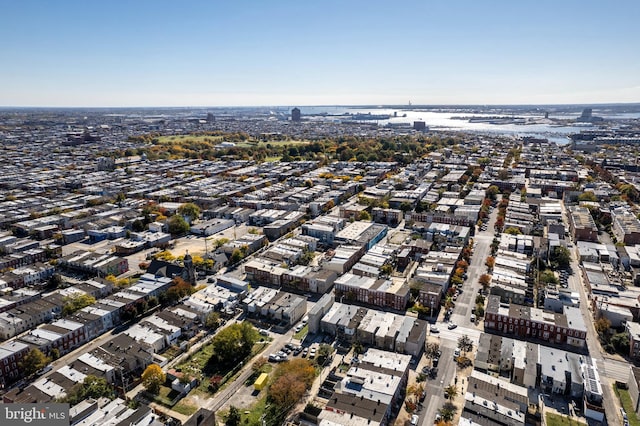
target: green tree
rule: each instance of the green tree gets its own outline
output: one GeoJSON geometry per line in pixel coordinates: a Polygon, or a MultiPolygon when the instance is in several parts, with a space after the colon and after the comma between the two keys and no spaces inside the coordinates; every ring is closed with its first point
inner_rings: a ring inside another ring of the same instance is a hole
{"type": "Polygon", "coordinates": [[[428,358],[432,360],[437,357],[440,351],[440,347],[439,344],[435,343],[428,343],[425,350],[425,354],[428,358]]]}
{"type": "Polygon", "coordinates": [[[299,264],[304,265],[309,265],[311,262],[315,257],[315,253],[306,249],[305,249],[302,256],[301,257],[298,262],[299,264]]]}
{"type": "Polygon", "coordinates": [[[486,191],[486,197],[492,200],[496,200],[497,194],[501,193],[500,192],[500,189],[495,185],[490,185],[486,191]]]}
{"type": "Polygon", "coordinates": [[[92,305],[96,303],[96,299],[92,296],[87,294],[76,294],[67,296],[63,299],[65,303],[63,306],[62,313],[65,316],[69,315],[87,306],[92,305]]]}
{"type": "Polygon", "coordinates": [[[464,353],[470,352],[473,348],[473,343],[470,338],[466,335],[462,335],[458,340],[458,348],[464,353]]]}
{"type": "Polygon", "coordinates": [[[597,202],[598,200],[596,196],[593,191],[587,191],[585,192],[584,192],[578,196],[578,201],[582,201],[597,202]]]}
{"type": "Polygon", "coordinates": [[[400,204],[400,210],[406,213],[412,210],[413,208],[412,204],[409,202],[405,201],[400,204]]]}
{"type": "Polygon", "coordinates": [[[230,241],[229,240],[228,238],[220,238],[213,241],[215,249],[217,249],[226,244],[230,241]]]}
{"type": "Polygon", "coordinates": [[[50,290],[56,289],[64,283],[61,275],[57,273],[54,273],[49,279],[47,284],[47,288],[50,290]]]}
{"type": "Polygon", "coordinates": [[[43,352],[36,348],[32,348],[26,355],[22,360],[19,365],[20,369],[24,374],[24,376],[29,377],[36,373],[39,370],[45,367],[51,360],[45,356],[43,352]]]}
{"type": "Polygon", "coordinates": [[[49,353],[50,358],[55,361],[55,360],[59,359],[60,355],[60,351],[56,348],[52,348],[49,353]]]}
{"type": "Polygon", "coordinates": [[[456,406],[450,402],[446,402],[439,410],[438,408],[438,412],[444,422],[451,422],[453,419],[457,410],[456,406]]]}
{"type": "Polygon", "coordinates": [[[107,382],[106,378],[98,377],[91,375],[87,375],[82,382],[72,387],[70,391],[64,399],[62,399],[62,402],[68,403],[72,406],[88,398],[96,399],[104,397],[111,399],[115,398],[115,392],[113,387],[107,382]]]}
{"type": "Polygon", "coordinates": [[[90,398],[96,399],[102,397],[109,397],[113,398],[114,390],[105,378],[93,376],[94,375],[87,375],[83,382],[83,399],[90,398]]]}
{"type": "Polygon", "coordinates": [[[173,235],[180,235],[184,234],[188,232],[190,228],[189,224],[186,221],[181,215],[173,215],[169,220],[168,224],[168,228],[169,232],[173,235]]]}
{"type": "Polygon", "coordinates": [[[240,426],[241,422],[241,418],[240,411],[236,407],[232,405],[229,409],[229,413],[228,414],[225,422],[225,426],[240,426]]]}
{"type": "Polygon", "coordinates": [[[217,329],[220,323],[220,316],[218,312],[210,312],[207,316],[205,323],[205,326],[210,329],[213,330],[217,329]]]}
{"type": "Polygon", "coordinates": [[[509,227],[504,230],[505,233],[513,235],[518,235],[522,233],[517,227],[509,227]]]}
{"type": "Polygon", "coordinates": [[[256,330],[250,323],[245,321],[241,323],[235,323],[219,331],[213,339],[212,344],[214,352],[212,356],[213,361],[227,366],[236,364],[250,354],[253,344],[257,341],[259,336],[256,330]]]}
{"type": "Polygon", "coordinates": [[[556,264],[562,268],[569,266],[571,261],[571,256],[569,251],[566,247],[560,246],[556,246],[552,252],[550,257],[552,262],[556,264]]]}
{"type": "Polygon", "coordinates": [[[369,221],[371,220],[371,216],[369,212],[365,210],[359,212],[358,217],[357,219],[361,221],[369,221]]]}
{"type": "Polygon", "coordinates": [[[192,203],[185,203],[178,208],[177,212],[185,218],[190,222],[194,220],[199,218],[201,213],[200,209],[196,204],[192,203]]]}
{"type": "Polygon", "coordinates": [[[355,340],[352,345],[354,353],[357,355],[364,353],[364,348],[362,344],[362,343],[357,340],[355,340]]]}
{"type": "Polygon", "coordinates": [[[229,260],[231,264],[235,264],[240,262],[244,257],[244,256],[241,250],[237,248],[233,250],[229,260]]]}
{"type": "Polygon", "coordinates": [[[150,364],[144,371],[141,376],[143,384],[148,392],[155,395],[159,393],[161,385],[165,384],[166,376],[159,365],[155,364],[150,364]]]}
{"type": "Polygon", "coordinates": [[[333,347],[327,344],[323,343],[319,345],[317,353],[317,362],[319,365],[323,365],[329,356],[331,355],[333,351],[333,347]]]}
{"type": "Polygon", "coordinates": [[[602,337],[604,336],[611,326],[611,322],[606,317],[602,316],[597,320],[595,322],[595,328],[598,334],[602,337]]]}
{"type": "Polygon", "coordinates": [[[444,391],[447,398],[451,400],[455,398],[458,394],[458,390],[456,386],[454,385],[450,385],[446,387],[444,391]]]}
{"type": "Polygon", "coordinates": [[[559,280],[558,279],[555,275],[553,271],[547,270],[544,271],[539,274],[539,281],[546,284],[558,284],[559,280]]]}
{"type": "Polygon", "coordinates": [[[388,276],[393,272],[393,266],[390,264],[384,264],[380,269],[381,273],[388,276]]]}
{"type": "Polygon", "coordinates": [[[629,353],[629,338],[627,332],[615,333],[611,338],[611,342],[618,353],[627,354],[629,353]]]}

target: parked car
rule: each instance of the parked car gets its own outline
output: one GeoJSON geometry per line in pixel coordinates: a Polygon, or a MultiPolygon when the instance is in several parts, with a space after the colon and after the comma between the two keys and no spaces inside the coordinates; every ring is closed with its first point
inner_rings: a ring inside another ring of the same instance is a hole
{"type": "Polygon", "coordinates": [[[457,326],[458,325],[452,322],[449,322],[447,327],[448,327],[449,330],[455,329],[457,326]]]}
{"type": "Polygon", "coordinates": [[[431,327],[430,328],[430,332],[433,333],[439,333],[439,329],[437,327],[433,326],[431,327]]]}
{"type": "Polygon", "coordinates": [[[413,414],[411,418],[411,425],[414,426],[418,424],[419,420],[419,416],[415,414],[413,414]]]}

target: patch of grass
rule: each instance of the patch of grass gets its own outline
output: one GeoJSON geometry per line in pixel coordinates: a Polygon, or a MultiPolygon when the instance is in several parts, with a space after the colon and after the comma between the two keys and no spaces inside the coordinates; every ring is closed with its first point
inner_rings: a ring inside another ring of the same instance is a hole
{"type": "Polygon", "coordinates": [[[270,157],[266,157],[264,161],[267,162],[276,162],[280,161],[282,157],[280,156],[268,156],[270,157]]]}
{"type": "Polygon", "coordinates": [[[187,360],[179,364],[177,368],[182,370],[189,371],[190,368],[193,368],[199,371],[203,370],[207,364],[214,352],[213,347],[213,343],[210,342],[202,347],[196,352],[190,356],[189,356],[187,360]]]}
{"type": "Polygon", "coordinates": [[[181,401],[180,400],[172,409],[172,410],[184,415],[191,415],[195,413],[198,409],[198,407],[193,405],[187,404],[181,401]]]}
{"type": "MultiPolygon", "coordinates": [[[[263,340],[254,343],[251,354],[241,363],[244,365],[251,362],[253,358],[264,350],[272,339],[270,338],[266,338],[263,340]]],[[[233,375],[229,375],[233,370],[218,372],[223,377],[223,381],[219,386],[216,392],[223,390],[227,385],[235,380],[239,375],[241,371],[241,365],[237,365],[237,370],[233,375]]],[[[200,392],[210,395],[209,386],[209,377],[204,376],[199,385],[196,389],[200,392]]],[[[212,349],[209,355],[199,357],[197,361],[202,362],[206,365],[213,352],[212,349]]],[[[193,365],[190,364],[193,360],[189,359],[184,365],[193,365]]],[[[204,346],[201,350],[206,348],[204,346]]]]}
{"type": "Polygon", "coordinates": [[[171,360],[177,357],[182,351],[178,346],[174,345],[171,345],[162,355],[169,360],[171,360]]]}
{"type": "MultiPolygon", "coordinates": [[[[258,400],[249,408],[239,408],[238,406],[241,416],[241,425],[256,426],[261,426],[261,416],[265,413],[266,407],[266,395],[258,400]],[[249,411],[249,414],[245,414],[246,411],[249,411]]],[[[225,410],[220,412],[220,419],[224,419],[226,420],[229,410],[225,410]]],[[[216,413],[216,418],[218,415],[216,413]]]]}
{"type": "Polygon", "coordinates": [[[291,146],[306,145],[310,143],[310,141],[302,140],[279,140],[275,141],[272,141],[260,142],[256,145],[261,146],[266,146],[266,144],[270,144],[271,146],[275,146],[284,145],[291,146]]]}
{"type": "Polygon", "coordinates": [[[294,334],[293,338],[300,340],[303,340],[304,338],[308,333],[308,324],[307,324],[298,332],[294,334]]]}
{"type": "Polygon", "coordinates": [[[167,407],[172,407],[173,399],[179,395],[179,392],[176,391],[167,386],[161,386],[158,395],[154,395],[154,401],[158,403],[167,407]]]}
{"type": "Polygon", "coordinates": [[[547,426],[587,426],[586,423],[580,422],[574,419],[569,417],[553,413],[547,413],[545,417],[546,417],[546,422],[547,426]]]}
{"type": "MultiPolygon", "coordinates": [[[[627,415],[630,426],[640,426],[640,420],[634,410],[632,401],[628,390],[619,388],[614,385],[614,391],[620,400],[623,407],[627,415]]],[[[618,414],[616,413],[616,419],[618,414]]]]}

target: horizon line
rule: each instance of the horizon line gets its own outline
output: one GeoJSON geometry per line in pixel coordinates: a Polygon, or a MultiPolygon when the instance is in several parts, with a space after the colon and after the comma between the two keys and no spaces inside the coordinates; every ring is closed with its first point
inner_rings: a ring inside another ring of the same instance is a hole
{"type": "Polygon", "coordinates": [[[463,107],[538,107],[543,106],[547,107],[578,106],[640,106],[640,101],[635,102],[605,102],[583,103],[511,103],[502,103],[470,104],[462,103],[440,104],[312,104],[304,105],[300,104],[236,105],[150,105],[126,106],[68,106],[34,105],[19,106],[11,105],[0,105],[0,109],[146,109],[150,108],[167,109],[185,109],[208,108],[277,108],[296,107],[300,108],[309,107],[333,107],[388,108],[407,108],[411,109],[422,108],[463,107]]]}

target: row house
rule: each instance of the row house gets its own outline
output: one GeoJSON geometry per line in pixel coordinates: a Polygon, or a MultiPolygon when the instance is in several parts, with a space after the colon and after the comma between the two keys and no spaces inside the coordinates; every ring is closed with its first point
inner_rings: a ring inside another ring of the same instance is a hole
{"type": "Polygon", "coordinates": [[[542,309],[513,304],[501,304],[499,296],[489,295],[487,305],[484,322],[485,329],[517,336],[524,339],[531,338],[543,340],[553,344],[561,345],[566,344],[581,348],[585,346],[586,332],[586,327],[578,309],[565,305],[563,314],[543,311],[542,309]]]}
{"type": "Polygon", "coordinates": [[[59,265],[70,269],[77,270],[95,275],[100,275],[104,276],[109,275],[119,276],[129,270],[128,261],[126,258],[122,258],[106,254],[98,254],[93,252],[80,250],[82,251],[77,251],[70,255],[64,257],[59,260],[59,265]]]}
{"type": "Polygon", "coordinates": [[[31,346],[23,342],[15,340],[0,343],[0,388],[4,388],[8,385],[18,380],[21,376],[19,366],[24,356],[31,350],[31,346]]]}
{"type": "Polygon", "coordinates": [[[48,263],[36,262],[34,265],[26,266],[14,269],[11,273],[15,276],[20,277],[24,286],[29,286],[38,284],[50,278],[55,273],[55,267],[48,263]]]}
{"type": "Polygon", "coordinates": [[[360,363],[350,368],[343,379],[337,383],[330,397],[325,409],[334,416],[343,416],[344,420],[335,419],[341,424],[351,424],[354,419],[359,424],[372,422],[384,426],[391,424],[391,420],[396,417],[402,404],[408,379],[410,356],[371,348],[364,353],[360,363]],[[362,422],[358,422],[358,418],[362,418],[362,422]]]}
{"type": "Polygon", "coordinates": [[[36,347],[44,353],[49,354],[54,349],[58,350],[61,355],[65,354],[88,341],[85,327],[82,323],[66,319],[61,319],[48,324],[43,325],[20,337],[18,340],[36,347]]]}
{"type": "Polygon", "coordinates": [[[631,245],[640,244],[640,220],[631,212],[623,208],[619,208],[612,211],[612,216],[613,224],[612,228],[617,240],[623,242],[627,245],[631,245]]]}
{"type": "Polygon", "coordinates": [[[47,259],[47,254],[45,250],[39,248],[36,248],[14,253],[1,257],[0,258],[0,271],[4,271],[21,267],[33,264],[37,262],[45,262],[47,259]]]}
{"type": "Polygon", "coordinates": [[[36,327],[41,324],[52,319],[61,312],[61,308],[59,305],[52,303],[45,299],[37,299],[4,312],[0,313],[0,338],[7,339],[11,338],[26,331],[36,327]]]}
{"type": "Polygon", "coordinates": [[[404,310],[409,300],[410,294],[410,289],[408,283],[404,281],[396,282],[386,279],[379,279],[363,276],[359,276],[351,273],[347,273],[336,279],[334,284],[335,288],[336,299],[340,299],[343,297],[348,301],[354,301],[365,304],[396,310],[404,310]]]}
{"type": "Polygon", "coordinates": [[[331,289],[337,277],[336,272],[315,267],[299,265],[283,274],[281,282],[282,286],[286,288],[296,290],[300,292],[308,292],[324,294],[331,289]]]}
{"type": "Polygon", "coordinates": [[[403,219],[403,214],[402,210],[396,209],[385,209],[375,207],[372,211],[372,218],[374,222],[379,223],[385,224],[389,226],[397,226],[403,219]]]}
{"type": "Polygon", "coordinates": [[[459,216],[449,213],[429,211],[420,213],[414,212],[408,212],[405,217],[406,223],[412,222],[427,223],[440,223],[452,225],[467,226],[475,225],[475,221],[471,220],[465,216],[459,216]]]}
{"type": "Polygon", "coordinates": [[[244,266],[244,270],[246,274],[247,280],[254,283],[258,283],[262,285],[279,286],[282,284],[282,277],[288,270],[281,267],[279,263],[276,263],[263,258],[249,260],[244,266]]]}
{"type": "Polygon", "coordinates": [[[574,207],[569,208],[569,230],[574,240],[598,242],[598,230],[594,220],[586,207],[574,207]]]}
{"type": "Polygon", "coordinates": [[[366,251],[366,246],[348,245],[342,245],[333,250],[329,251],[326,255],[330,259],[323,264],[324,268],[335,272],[340,275],[351,269],[362,257],[366,251]]]}
{"type": "Polygon", "coordinates": [[[151,348],[143,342],[135,339],[125,334],[120,334],[112,339],[91,351],[91,355],[119,371],[115,376],[115,385],[126,390],[130,390],[132,385],[141,375],[146,367],[153,362],[153,352],[151,348]]]}

